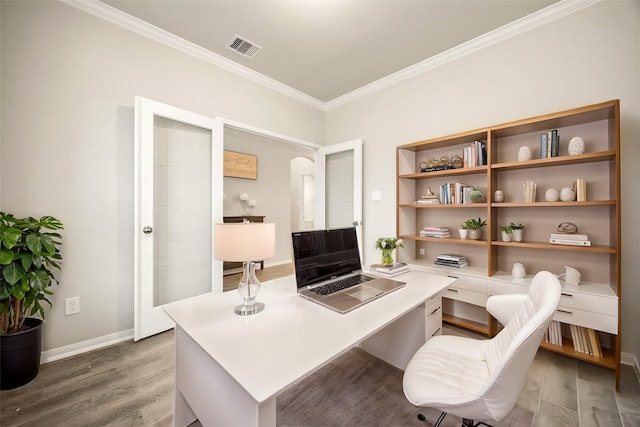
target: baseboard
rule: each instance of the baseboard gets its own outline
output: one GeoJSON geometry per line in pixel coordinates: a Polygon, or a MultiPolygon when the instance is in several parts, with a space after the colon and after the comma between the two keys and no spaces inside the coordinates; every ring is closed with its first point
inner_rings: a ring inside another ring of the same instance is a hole
{"type": "Polygon", "coordinates": [[[621,354],[621,364],[632,366],[636,375],[639,383],[640,381],[640,365],[635,355],[631,353],[627,353],[623,352],[621,354]]]}
{"type": "Polygon", "coordinates": [[[133,328],[115,333],[72,344],[65,346],[41,352],[41,364],[46,363],[73,356],[119,343],[128,340],[133,339],[133,328]]]}

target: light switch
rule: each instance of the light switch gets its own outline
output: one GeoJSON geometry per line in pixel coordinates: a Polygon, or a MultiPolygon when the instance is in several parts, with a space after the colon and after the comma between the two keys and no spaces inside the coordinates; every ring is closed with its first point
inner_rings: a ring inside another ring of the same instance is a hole
{"type": "Polygon", "coordinates": [[[377,201],[381,200],[381,191],[377,190],[373,191],[372,192],[372,200],[377,201]]]}

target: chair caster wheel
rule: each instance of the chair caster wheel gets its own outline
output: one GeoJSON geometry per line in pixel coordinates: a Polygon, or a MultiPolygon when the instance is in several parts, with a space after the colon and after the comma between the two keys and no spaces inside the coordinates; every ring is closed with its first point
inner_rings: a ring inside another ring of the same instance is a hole
{"type": "Polygon", "coordinates": [[[426,419],[426,417],[422,414],[420,413],[417,415],[417,419],[421,421],[425,421],[426,419]]]}

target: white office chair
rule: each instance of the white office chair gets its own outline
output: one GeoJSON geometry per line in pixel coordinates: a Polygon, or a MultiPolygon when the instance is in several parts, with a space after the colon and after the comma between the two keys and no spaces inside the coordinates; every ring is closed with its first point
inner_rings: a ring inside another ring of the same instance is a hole
{"type": "MultiPolygon", "coordinates": [[[[403,387],[405,395],[412,404],[421,407],[432,407],[443,411],[434,427],[439,426],[447,412],[463,418],[462,426],[473,426],[473,419],[500,421],[511,411],[521,392],[527,377],[527,372],[534,358],[542,338],[559,304],[561,286],[556,276],[549,272],[543,271],[536,274],[531,283],[528,294],[498,295],[489,297],[486,310],[505,326],[495,337],[489,340],[483,340],[447,335],[433,337],[418,350],[409,363],[403,376],[403,387]]],[[[421,413],[417,418],[425,420],[421,413]]]]}

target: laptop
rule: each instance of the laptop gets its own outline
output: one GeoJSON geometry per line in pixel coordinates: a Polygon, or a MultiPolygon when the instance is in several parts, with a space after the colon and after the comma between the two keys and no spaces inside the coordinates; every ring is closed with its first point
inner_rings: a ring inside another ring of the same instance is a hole
{"type": "Polygon", "coordinates": [[[335,229],[292,232],[292,248],[298,295],[341,313],[346,313],[371,301],[405,286],[405,282],[363,274],[356,231],[354,227],[335,229]]]}

